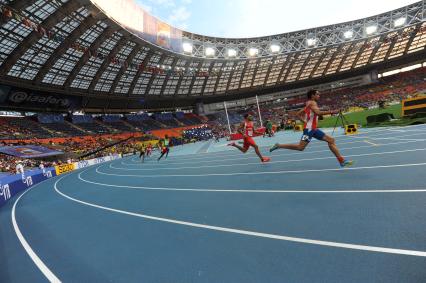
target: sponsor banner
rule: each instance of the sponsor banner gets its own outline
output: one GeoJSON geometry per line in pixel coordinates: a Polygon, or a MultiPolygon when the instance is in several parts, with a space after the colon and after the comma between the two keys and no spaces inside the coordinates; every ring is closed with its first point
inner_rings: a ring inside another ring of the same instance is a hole
{"type": "Polygon", "coordinates": [[[64,94],[58,95],[52,94],[45,92],[34,91],[26,89],[15,88],[10,86],[0,85],[0,105],[4,106],[8,106],[25,107],[33,108],[66,109],[75,109],[81,107],[81,98],[76,96],[62,95],[64,94]]]}
{"type": "Polygon", "coordinates": [[[56,166],[55,167],[56,175],[60,175],[74,170],[75,168],[74,163],[70,163],[72,164],[67,164],[56,166]]]}
{"type": "Polygon", "coordinates": [[[68,164],[57,166],[50,168],[32,170],[23,172],[25,174],[8,175],[4,177],[0,178],[0,207],[6,203],[10,199],[20,192],[29,188],[34,185],[38,184],[40,182],[58,175],[78,169],[85,168],[89,166],[118,159],[121,157],[117,154],[115,155],[92,159],[90,160],[77,162],[72,164],[68,164]]]}
{"type": "Polygon", "coordinates": [[[56,175],[55,168],[46,168],[42,170],[36,170],[26,171],[25,174],[21,175],[20,174],[7,176],[0,179],[0,207],[6,203],[10,199],[20,192],[27,189],[32,186],[37,184],[56,175]]]}
{"type": "Polygon", "coordinates": [[[59,155],[63,154],[63,152],[55,150],[50,149],[45,147],[39,146],[25,145],[27,146],[8,146],[0,147],[0,153],[3,153],[9,155],[16,156],[22,158],[34,158],[50,156],[59,155]]]}
{"type": "Polygon", "coordinates": [[[120,155],[115,154],[115,155],[108,156],[96,158],[88,160],[77,162],[74,163],[75,169],[80,169],[88,167],[94,165],[110,161],[115,160],[120,158],[120,155]]]}

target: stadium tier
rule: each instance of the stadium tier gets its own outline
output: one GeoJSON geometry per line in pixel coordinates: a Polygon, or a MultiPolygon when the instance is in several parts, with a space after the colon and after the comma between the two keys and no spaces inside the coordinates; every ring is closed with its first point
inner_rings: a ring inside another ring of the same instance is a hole
{"type": "MultiPolygon", "coordinates": [[[[196,104],[205,104],[275,92],[353,77],[362,74],[369,74],[374,81],[378,73],[413,62],[424,62],[426,41],[425,6],[423,1],[392,11],[368,18],[295,32],[256,38],[218,38],[194,34],[171,27],[151,16],[139,17],[145,12],[138,8],[128,10],[127,5],[118,5],[119,1],[80,0],[76,1],[57,0],[23,1],[11,1],[1,0],[0,62],[1,105],[10,109],[35,109],[46,108],[58,110],[84,109],[88,112],[111,110],[129,112],[139,109],[162,109],[180,107],[194,108],[196,104]],[[142,25],[165,26],[173,32],[173,36],[166,41],[155,40],[151,33],[133,25],[140,17],[142,25]]],[[[172,118],[164,123],[169,126],[176,126],[172,118]]],[[[126,128],[120,125],[118,130],[126,128]]]]}

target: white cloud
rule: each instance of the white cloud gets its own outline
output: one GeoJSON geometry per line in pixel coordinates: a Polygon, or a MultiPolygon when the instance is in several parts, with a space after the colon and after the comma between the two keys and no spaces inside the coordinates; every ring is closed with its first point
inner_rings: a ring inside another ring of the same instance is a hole
{"type": "Polygon", "coordinates": [[[188,27],[188,25],[187,20],[190,18],[191,14],[185,6],[181,6],[173,10],[172,13],[169,17],[168,20],[169,23],[178,27],[182,29],[187,29],[188,27]]]}
{"type": "Polygon", "coordinates": [[[232,29],[228,29],[222,36],[231,37],[250,37],[276,34],[327,25],[359,19],[385,12],[416,2],[415,0],[377,0],[373,1],[369,0],[348,1],[334,0],[311,1],[305,0],[294,1],[272,0],[234,0],[232,9],[234,14],[233,18],[229,20],[228,26],[232,26],[232,29]]]}

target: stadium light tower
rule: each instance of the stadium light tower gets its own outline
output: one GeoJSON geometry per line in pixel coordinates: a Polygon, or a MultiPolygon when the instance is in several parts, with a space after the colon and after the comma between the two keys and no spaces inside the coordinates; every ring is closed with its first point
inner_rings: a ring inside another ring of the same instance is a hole
{"type": "Polygon", "coordinates": [[[208,57],[213,57],[215,54],[215,49],[211,47],[207,47],[205,50],[205,55],[208,57]]]}
{"type": "Polygon", "coordinates": [[[280,46],[276,44],[272,44],[270,47],[271,52],[274,53],[278,53],[280,50],[280,46]]]}
{"type": "Polygon", "coordinates": [[[228,57],[236,57],[237,55],[237,51],[234,49],[228,49],[227,53],[228,57]]]}
{"type": "Polygon", "coordinates": [[[404,25],[405,25],[406,22],[406,18],[405,17],[401,17],[397,19],[394,22],[394,27],[400,27],[404,25]]]}
{"type": "Polygon", "coordinates": [[[351,30],[347,30],[349,31],[344,32],[344,38],[347,39],[351,39],[353,36],[353,31],[351,30]]]}
{"type": "Polygon", "coordinates": [[[312,47],[316,45],[317,39],[313,38],[308,38],[306,41],[308,47],[312,47]]]}
{"type": "Polygon", "coordinates": [[[259,51],[257,48],[252,47],[251,49],[250,47],[248,54],[249,52],[249,56],[253,57],[258,55],[259,51]]]}
{"type": "Polygon", "coordinates": [[[377,30],[377,25],[371,25],[367,27],[366,27],[365,31],[367,35],[369,35],[374,34],[377,30]]]}
{"type": "Polygon", "coordinates": [[[193,45],[190,43],[186,42],[182,44],[183,48],[183,51],[186,53],[192,53],[193,49],[193,45]]]}

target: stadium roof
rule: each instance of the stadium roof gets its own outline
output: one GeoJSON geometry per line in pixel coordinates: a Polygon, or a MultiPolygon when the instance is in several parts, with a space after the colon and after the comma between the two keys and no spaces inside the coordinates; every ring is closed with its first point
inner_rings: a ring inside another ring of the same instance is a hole
{"type": "Polygon", "coordinates": [[[84,97],[83,108],[134,109],[192,105],[196,102],[210,102],[232,99],[330,80],[413,61],[424,60],[425,56],[426,34],[426,15],[425,2],[421,1],[405,7],[369,18],[318,28],[266,37],[240,39],[209,37],[186,32],[167,25],[146,13],[129,0],[0,0],[2,11],[0,37],[0,83],[43,91],[76,95],[84,97]]]}

